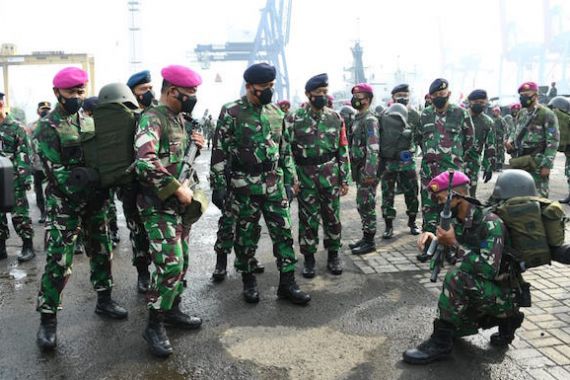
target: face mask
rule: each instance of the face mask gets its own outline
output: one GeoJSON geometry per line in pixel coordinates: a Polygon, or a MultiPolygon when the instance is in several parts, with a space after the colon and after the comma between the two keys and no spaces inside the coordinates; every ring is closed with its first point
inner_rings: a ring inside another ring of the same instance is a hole
{"type": "Polygon", "coordinates": [[[478,115],[482,113],[484,109],[484,105],[476,103],[470,105],[470,109],[472,110],[474,114],[478,115]]]}
{"type": "Polygon", "coordinates": [[[351,102],[352,107],[358,110],[362,109],[364,105],[363,105],[361,100],[355,97],[352,97],[351,102]]]}
{"type": "Polygon", "coordinates": [[[431,104],[430,102],[429,102],[425,102],[424,107],[426,108],[432,105],[431,104]]]}
{"type": "Polygon", "coordinates": [[[436,109],[442,109],[446,104],[448,102],[449,96],[444,96],[446,97],[441,96],[440,97],[436,97],[432,99],[432,102],[436,109]]]}
{"type": "Polygon", "coordinates": [[[273,96],[273,89],[271,88],[267,88],[263,90],[254,90],[255,92],[254,93],[257,98],[258,98],[261,105],[265,105],[270,104],[273,96]]]}
{"type": "Polygon", "coordinates": [[[145,107],[149,107],[154,99],[155,98],[154,93],[150,90],[141,95],[137,96],[139,103],[143,105],[145,107]]]}
{"type": "Polygon", "coordinates": [[[396,103],[399,103],[404,105],[407,106],[409,102],[409,98],[404,97],[400,97],[395,99],[396,103]]]}
{"type": "Polygon", "coordinates": [[[58,99],[60,103],[68,114],[72,115],[78,112],[79,110],[83,105],[83,100],[79,98],[73,97],[75,98],[65,98],[64,96],[60,95],[58,99]]]}
{"type": "Polygon", "coordinates": [[[48,110],[42,110],[39,115],[40,117],[41,118],[42,118],[48,115],[50,111],[48,110]]]}
{"type": "Polygon", "coordinates": [[[517,112],[511,112],[511,116],[514,117],[518,116],[517,115],[517,112]]]}
{"type": "Polygon", "coordinates": [[[324,95],[320,96],[315,96],[311,95],[310,98],[311,104],[316,108],[320,110],[321,109],[327,104],[328,100],[329,99],[325,96],[324,95]]]}
{"type": "Polygon", "coordinates": [[[177,97],[177,98],[181,103],[181,112],[188,113],[186,114],[191,114],[194,107],[197,102],[197,100],[196,96],[191,96],[180,93],[177,97]],[[186,100],[183,99],[186,98],[186,100]]]}
{"type": "Polygon", "coordinates": [[[534,95],[529,96],[527,95],[520,95],[520,102],[522,107],[526,108],[530,107],[533,101],[533,97],[534,95]]]}

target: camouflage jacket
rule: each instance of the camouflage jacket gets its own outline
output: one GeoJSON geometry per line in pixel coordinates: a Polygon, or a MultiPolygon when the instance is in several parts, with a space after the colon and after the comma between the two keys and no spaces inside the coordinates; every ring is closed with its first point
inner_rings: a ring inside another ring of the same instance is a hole
{"type": "Polygon", "coordinates": [[[230,184],[232,190],[242,194],[261,195],[272,193],[280,189],[279,185],[291,185],[298,182],[292,157],[290,144],[289,131],[284,129],[283,120],[284,114],[276,105],[270,104],[263,106],[255,106],[245,96],[223,106],[220,113],[213,141],[210,174],[213,189],[221,190],[228,188],[226,173],[231,173],[230,184]]]}
{"type": "Polygon", "coordinates": [[[453,104],[450,104],[445,114],[438,114],[433,106],[428,107],[424,109],[420,117],[420,127],[417,131],[415,140],[422,150],[423,156],[423,161],[427,163],[437,163],[444,168],[454,168],[464,169],[466,175],[471,178],[469,171],[475,164],[473,162],[478,155],[475,150],[473,122],[467,111],[453,104]]]}
{"type": "Polygon", "coordinates": [[[188,144],[188,139],[185,129],[185,122],[180,114],[174,114],[166,105],[160,104],[158,106],[145,110],[141,116],[135,136],[135,171],[143,187],[150,189],[163,201],[175,193],[181,185],[177,179],[181,169],[184,157],[188,144]]]}
{"type": "Polygon", "coordinates": [[[372,111],[368,110],[357,114],[353,123],[352,142],[350,152],[350,157],[354,171],[353,175],[360,181],[368,179],[377,178],[380,157],[379,154],[379,123],[377,118],[372,111]]]}
{"type": "Polygon", "coordinates": [[[348,184],[349,180],[350,170],[346,130],[343,120],[338,113],[327,107],[318,112],[314,112],[310,105],[306,104],[284,119],[285,128],[289,132],[291,140],[291,147],[301,187],[315,187],[315,181],[322,187],[335,187],[341,184],[348,184]],[[310,160],[318,159],[327,159],[325,163],[311,164],[310,160]]]}
{"type": "Polygon", "coordinates": [[[536,108],[530,109],[523,108],[518,115],[516,128],[509,138],[516,149],[532,151],[532,153],[523,152],[523,154],[532,154],[540,168],[552,168],[559,143],[559,130],[558,121],[555,115],[551,110],[544,106],[539,104],[536,108]]]}
{"type": "Polygon", "coordinates": [[[468,163],[469,166],[470,164],[469,171],[473,177],[470,177],[471,181],[476,181],[481,166],[483,167],[483,171],[491,171],[495,167],[497,155],[497,143],[493,120],[486,114],[482,113],[472,117],[475,135],[474,148],[470,151],[472,156],[468,163]]]}
{"type": "Polygon", "coordinates": [[[558,151],[562,152],[566,152],[570,143],[570,115],[558,109],[553,109],[554,113],[556,114],[559,126],[560,136],[560,140],[559,144],[558,151]]]}
{"type": "Polygon", "coordinates": [[[506,120],[501,116],[497,116],[499,117],[491,117],[494,123],[494,127],[497,139],[497,144],[504,144],[508,137],[508,129],[509,127],[506,120]]]}
{"type": "Polygon", "coordinates": [[[31,155],[30,143],[23,126],[19,122],[9,115],[7,115],[0,125],[0,154],[5,157],[9,158],[12,162],[14,169],[16,183],[19,185],[28,185],[32,183],[31,170],[31,163],[30,159],[31,155]]]}
{"type": "Polygon", "coordinates": [[[460,269],[468,273],[470,273],[487,280],[494,280],[499,274],[504,272],[504,267],[505,263],[502,262],[503,252],[505,247],[506,231],[504,223],[496,214],[484,211],[483,207],[470,204],[466,219],[461,223],[454,219],[454,225],[456,237],[460,245],[457,255],[460,261],[460,269]]]}
{"type": "Polygon", "coordinates": [[[515,128],[516,124],[516,120],[511,114],[507,114],[504,118],[506,125],[505,141],[508,141],[509,138],[513,132],[515,128]]]}

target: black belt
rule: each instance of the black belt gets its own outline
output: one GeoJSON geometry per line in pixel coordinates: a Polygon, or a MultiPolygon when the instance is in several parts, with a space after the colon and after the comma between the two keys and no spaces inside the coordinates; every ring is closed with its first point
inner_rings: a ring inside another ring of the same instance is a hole
{"type": "Polygon", "coordinates": [[[234,159],[232,162],[232,171],[238,171],[254,176],[260,175],[265,172],[271,172],[276,170],[278,166],[278,161],[265,161],[261,163],[257,164],[244,165],[234,159]]]}
{"type": "Polygon", "coordinates": [[[528,155],[533,155],[537,154],[544,153],[544,147],[542,146],[537,146],[539,147],[527,148],[523,148],[522,151],[521,156],[528,155]]]}
{"type": "Polygon", "coordinates": [[[304,166],[319,165],[329,162],[337,156],[336,153],[327,153],[317,157],[306,158],[298,156],[295,156],[295,161],[296,165],[300,166],[304,166]]]}

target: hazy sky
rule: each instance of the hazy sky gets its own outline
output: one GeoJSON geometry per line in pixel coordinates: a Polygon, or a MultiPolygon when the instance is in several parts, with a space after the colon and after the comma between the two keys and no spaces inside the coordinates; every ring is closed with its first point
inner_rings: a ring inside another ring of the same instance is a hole
{"type": "MultiPolygon", "coordinates": [[[[293,0],[290,42],[286,48],[292,95],[304,99],[304,84],[310,76],[323,72],[329,72],[331,91],[346,90],[343,69],[350,66],[352,59],[350,48],[358,38],[364,49],[364,61],[369,81],[386,84],[388,91],[395,83],[394,73],[398,68],[412,86],[416,96],[422,97],[433,78],[441,76],[449,78],[454,95],[466,94],[475,88],[486,88],[493,96],[498,93],[499,67],[503,44],[499,0],[449,0],[433,1],[415,0],[391,2],[380,0],[339,1],[325,0],[293,0]]],[[[245,62],[213,63],[210,69],[204,71],[191,52],[198,43],[222,44],[228,41],[252,41],[266,0],[212,0],[206,1],[184,0],[140,0],[139,25],[142,29],[140,38],[142,66],[151,70],[155,87],[160,85],[160,69],[170,63],[185,64],[198,70],[205,80],[198,93],[197,115],[207,107],[216,114],[222,104],[239,96],[245,62]],[[213,81],[218,73],[223,83],[213,81]]],[[[95,57],[96,71],[95,85],[97,90],[106,83],[117,81],[125,82],[130,74],[127,0],[55,0],[42,2],[29,0],[0,0],[0,9],[3,15],[0,43],[16,43],[19,53],[62,50],[66,52],[89,53],[95,57]]],[[[11,105],[25,108],[30,119],[38,100],[52,99],[51,81],[58,66],[11,67],[11,105]]],[[[505,0],[506,21],[513,31],[509,35],[509,44],[544,41],[544,2],[539,0],[505,0]]],[[[563,0],[549,0],[554,33],[570,21],[563,0]]],[[[503,85],[505,95],[514,94],[518,82],[516,65],[508,63],[504,66],[503,85]]],[[[560,80],[560,66],[546,65],[543,81],[560,80]]],[[[526,66],[522,74],[525,80],[538,80],[537,64],[526,66]]]]}

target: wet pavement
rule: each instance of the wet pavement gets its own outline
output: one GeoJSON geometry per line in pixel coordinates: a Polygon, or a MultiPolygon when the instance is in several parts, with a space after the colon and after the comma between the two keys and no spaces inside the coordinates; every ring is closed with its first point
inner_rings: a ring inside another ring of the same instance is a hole
{"type": "MultiPolygon", "coordinates": [[[[38,257],[29,263],[17,264],[16,257],[20,242],[13,230],[8,245],[9,259],[0,262],[0,379],[350,379],[570,379],[570,268],[558,265],[531,270],[529,279],[533,285],[534,307],[524,310],[528,318],[509,350],[496,350],[487,344],[491,331],[457,341],[451,359],[421,367],[408,366],[401,361],[402,351],[422,341],[431,331],[431,323],[436,314],[436,295],[442,283],[431,284],[426,266],[415,261],[415,237],[408,235],[402,195],[397,197],[399,216],[395,225],[396,237],[388,242],[377,239],[378,251],[358,258],[344,252],[345,271],[342,276],[331,276],[325,269],[325,253],[320,249],[317,259],[319,275],[311,280],[303,279],[297,270],[299,286],[311,293],[313,299],[307,307],[299,307],[276,299],[278,276],[267,231],[263,229],[258,255],[267,272],[258,276],[261,301],[256,305],[245,304],[241,296],[241,278],[232,270],[224,283],[214,284],[210,279],[215,260],[213,248],[219,212],[213,205],[193,228],[188,283],[182,308],[204,318],[203,328],[198,331],[168,330],[175,352],[168,360],[158,360],[151,355],[141,335],[146,322],[147,313],[143,297],[136,293],[136,270],[131,264],[131,249],[119,201],[121,242],[114,252],[113,271],[115,282],[114,297],[129,309],[129,318],[125,321],[105,320],[94,313],[96,295],[90,284],[88,258],[83,255],[75,256],[73,272],[64,292],[64,308],[58,315],[58,347],[54,353],[41,353],[34,343],[40,316],[35,311],[35,299],[45,260],[43,252],[43,227],[37,224],[38,215],[33,194],[29,193],[36,236],[34,240],[38,257]]],[[[360,237],[360,225],[352,189],[342,202],[343,238],[345,244],[360,237]]],[[[567,192],[561,155],[557,160],[551,183],[551,198],[557,199],[567,192]]],[[[210,152],[204,152],[197,162],[205,185],[210,152]]],[[[485,199],[493,187],[493,182],[479,186],[480,199],[485,199]]],[[[293,222],[296,227],[297,209],[295,201],[292,207],[293,222]]],[[[378,205],[380,236],[383,229],[378,205]]]]}

